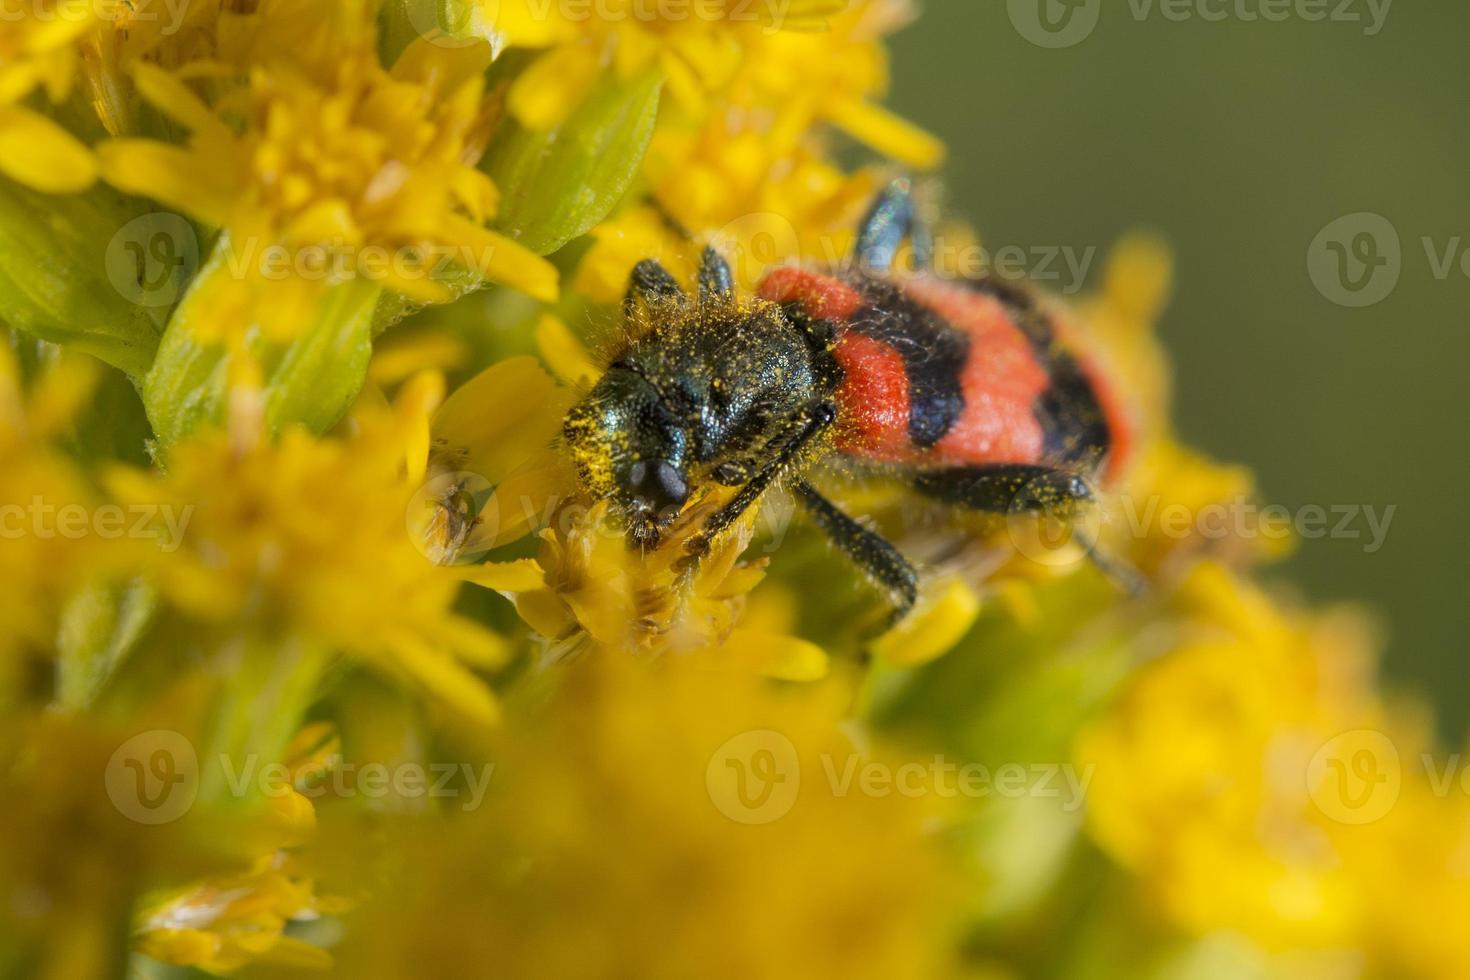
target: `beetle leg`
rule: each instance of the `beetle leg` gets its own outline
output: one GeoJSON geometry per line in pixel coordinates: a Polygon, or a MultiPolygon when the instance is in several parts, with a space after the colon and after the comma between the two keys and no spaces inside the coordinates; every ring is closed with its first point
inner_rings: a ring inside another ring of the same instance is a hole
{"type": "Polygon", "coordinates": [[[856,522],[804,480],[798,480],[794,488],[796,497],[838,549],[888,592],[894,607],[890,623],[898,623],[912,610],[918,596],[918,573],[910,562],[886,539],[856,522]]]}
{"type": "Polygon", "coordinates": [[[699,294],[701,302],[708,302],[712,300],[732,300],[735,295],[734,277],[730,265],[713,246],[706,246],[702,254],[701,263],[698,274],[699,294]]]}
{"type": "Polygon", "coordinates": [[[837,418],[837,408],[832,402],[822,402],[798,412],[788,429],[788,435],[777,438],[778,449],[770,461],[748,481],[732,499],[707,520],[699,532],[687,541],[686,550],[693,558],[707,554],[714,539],[731,526],[767,491],[774,482],[837,418]]]}
{"type": "MultiPolygon", "coordinates": [[[[1095,495],[1086,481],[1072,472],[1040,466],[1016,465],[994,465],[937,470],[918,474],[912,484],[921,493],[958,507],[993,513],[1049,513],[1068,515],[1080,506],[1095,502],[1095,495]]],[[[1122,561],[1104,553],[1095,540],[1079,533],[1078,542],[1083,546],[1089,561],[1126,593],[1136,596],[1146,591],[1148,583],[1142,574],[1122,561]]]]}
{"type": "Polygon", "coordinates": [[[639,262],[633,269],[628,290],[624,300],[624,313],[628,318],[633,315],[640,299],[647,304],[670,300],[681,302],[688,300],[685,292],[671,273],[658,260],[648,259],[639,262]]]}
{"type": "Polygon", "coordinates": [[[876,272],[890,272],[905,238],[912,239],[915,263],[918,268],[931,267],[933,254],[933,238],[927,223],[921,219],[911,179],[900,178],[891,182],[877,198],[859,227],[858,241],[855,250],[855,258],[859,267],[876,272]]]}
{"type": "Polygon", "coordinates": [[[1094,500],[1092,489],[1084,479],[1073,473],[1043,466],[1000,464],[985,466],[959,467],[922,471],[914,475],[912,484],[920,493],[958,507],[992,513],[1064,511],[1094,500]]]}
{"type": "Polygon", "coordinates": [[[749,465],[744,462],[728,462],[716,468],[712,474],[712,478],[722,486],[731,487],[741,486],[750,479],[751,473],[749,465]]]}

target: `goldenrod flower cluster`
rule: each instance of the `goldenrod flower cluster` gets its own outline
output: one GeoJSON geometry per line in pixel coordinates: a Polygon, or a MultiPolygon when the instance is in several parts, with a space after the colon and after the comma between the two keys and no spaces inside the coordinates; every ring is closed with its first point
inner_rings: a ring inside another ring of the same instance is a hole
{"type": "Polygon", "coordinates": [[[1373,632],[1358,613],[1306,611],[1254,579],[1280,546],[1241,527],[1225,539],[1135,526],[1130,501],[1196,511],[1255,493],[1249,470],[1217,464],[1180,444],[1169,424],[1169,372],[1152,333],[1171,288],[1168,251],[1146,236],[1121,241],[1094,292],[1058,314],[1118,380],[1139,428],[1137,460],[1076,536],[1050,518],[978,519],[921,502],[898,481],[825,487],[922,562],[919,607],[891,629],[880,597],[798,517],[780,487],[691,564],[682,546],[730,491],[700,488],[658,549],[630,549],[615,507],[585,497],[560,441],[563,419],[619,341],[621,298],[634,263],[657,257],[687,283],[705,243],[729,253],[743,291],[776,264],[841,262],[872,195],[896,172],[936,169],[944,145],[886,109],[886,37],[916,13],[905,0],[195,0],[35,0],[0,17],[0,842],[0,973],[33,977],[255,975],[591,977],[1463,977],[1470,969],[1470,940],[1453,923],[1470,905],[1470,801],[1447,791],[1422,710],[1383,698],[1374,681],[1373,632]],[[1091,545],[1148,584],[1132,597],[1083,556],[1091,545]]]}

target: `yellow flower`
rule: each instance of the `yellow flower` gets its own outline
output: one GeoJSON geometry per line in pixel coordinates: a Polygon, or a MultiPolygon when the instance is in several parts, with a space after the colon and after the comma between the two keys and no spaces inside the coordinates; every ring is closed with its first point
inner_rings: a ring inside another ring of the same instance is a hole
{"type": "Polygon", "coordinates": [[[956,975],[952,942],[957,899],[943,836],[929,830],[938,807],[899,793],[865,793],[841,777],[871,763],[892,771],[905,759],[878,745],[854,744],[840,727],[850,694],[839,686],[801,688],[811,697],[791,698],[753,678],[709,672],[673,657],[648,666],[612,656],[560,667],[546,710],[512,717],[497,756],[496,789],[479,809],[445,825],[406,827],[401,835],[402,871],[361,913],[348,918],[342,965],[348,975],[366,978],[453,971],[465,963],[490,963],[504,976],[685,978],[940,977],[956,975]]]}
{"type": "MultiPolygon", "coordinates": [[[[644,167],[652,198],[685,229],[713,240],[734,259],[738,279],[749,289],[773,265],[796,260],[832,265],[848,258],[859,220],[884,180],[873,167],[849,175],[830,160],[821,126],[830,123],[910,167],[927,170],[942,162],[944,151],[940,142],[876,104],[887,91],[888,73],[882,37],[908,19],[908,4],[887,0],[858,0],[819,31],[764,32],[753,38],[741,68],[724,93],[721,111],[707,114],[662,114],[644,167]]],[[[596,302],[611,302],[621,291],[634,262],[646,257],[664,258],[676,271],[692,262],[696,251],[651,210],[634,207],[593,232],[598,244],[584,259],[576,286],[596,302]]]]}
{"type": "Polygon", "coordinates": [[[655,67],[664,75],[669,91],[684,111],[698,116],[707,111],[708,98],[728,85],[761,35],[791,27],[813,29],[821,25],[825,16],[842,9],[846,0],[794,0],[782,15],[762,5],[728,0],[706,0],[690,4],[645,3],[638,0],[611,0],[579,12],[562,5],[541,5],[532,0],[491,0],[482,16],[485,33],[512,46],[548,49],[516,81],[509,94],[509,108],[523,124],[536,129],[551,128],[564,120],[608,66],[623,80],[655,67]]]}
{"type": "MultiPolygon", "coordinates": [[[[775,178],[776,163],[766,160],[747,161],[747,168],[717,140],[671,165],[666,179],[656,181],[660,203],[678,222],[714,244],[730,258],[740,286],[752,290],[767,271],[776,266],[799,260],[834,266],[847,258],[855,241],[855,229],[882,182],[879,173],[870,170],[848,175],[814,155],[802,154],[793,167],[775,178]]],[[[631,207],[593,230],[594,245],[581,262],[575,285],[592,302],[611,303],[622,296],[634,264],[645,258],[657,258],[682,278],[692,277],[699,250],[696,244],[675,231],[653,207],[631,207]]],[[[657,137],[647,170],[655,171],[660,142],[657,137]]]]}
{"type": "Polygon", "coordinates": [[[47,656],[52,652],[61,608],[74,591],[105,575],[113,558],[92,530],[98,500],[76,465],[57,446],[78,409],[87,401],[98,377],[98,364],[83,356],[66,356],[43,370],[27,389],[9,345],[0,344],[0,581],[6,583],[0,594],[0,704],[7,703],[27,655],[47,656]],[[72,514],[85,518],[78,528],[72,514]]]}
{"type": "Polygon", "coordinates": [[[491,58],[488,44],[442,48],[424,41],[408,48],[389,71],[379,63],[372,20],[363,4],[326,0],[297,3],[266,0],[251,15],[220,18],[213,56],[167,70],[147,61],[131,66],[139,93],[189,134],[183,146],[146,139],[115,139],[98,148],[107,180],[120,188],[173,206],[228,233],[222,248],[223,268],[208,278],[212,313],[191,316],[205,336],[238,336],[256,324],[273,337],[291,338],[307,319],[322,286],[357,278],[371,279],[418,301],[438,302],[453,295],[437,277],[452,265],[549,300],[556,296],[556,271],[544,260],[483,226],[498,206],[496,188],[475,166],[489,133],[482,72],[491,58]]]}
{"type": "Polygon", "coordinates": [[[1097,767],[1090,794],[1089,828],[1102,848],[1141,879],[1175,923],[1190,933],[1237,930],[1271,951],[1358,950],[1390,975],[1460,976],[1470,948],[1457,934],[1430,939],[1417,916],[1463,907],[1470,898],[1470,866],[1464,861],[1468,808],[1435,797],[1418,760],[1427,758],[1422,724],[1385,706],[1372,689],[1371,660],[1361,622],[1341,614],[1309,617],[1286,611],[1219,565],[1204,563],[1185,578],[1176,601],[1176,640],[1130,682],[1116,707],[1079,738],[1077,760],[1097,767]],[[1340,781],[1362,770],[1367,759],[1375,780],[1356,787],[1340,781]]]}
{"type": "Polygon", "coordinates": [[[303,729],[288,748],[282,785],[274,790],[269,804],[284,831],[278,839],[269,839],[262,854],[243,871],[219,875],[150,898],[140,913],[135,933],[136,949],[151,958],[175,965],[196,967],[217,974],[230,973],[250,963],[287,968],[323,968],[331,965],[331,957],[320,947],[283,933],[291,921],[309,921],[346,908],[341,900],[319,898],[314,881],[293,848],[307,841],[315,831],[315,813],[311,801],[299,792],[328,771],[341,748],[327,725],[313,724],[303,729]]]}
{"type": "MultiPolygon", "coordinates": [[[[1448,980],[1465,976],[1470,969],[1470,943],[1463,930],[1444,928],[1444,922],[1470,913],[1470,805],[1461,782],[1448,795],[1422,778],[1405,779],[1401,798],[1382,825],[1359,828],[1362,836],[1377,839],[1362,845],[1368,857],[1364,888],[1373,902],[1366,933],[1374,960],[1385,965],[1385,973],[1395,970],[1410,976],[1448,980]]],[[[1442,778],[1453,778],[1456,756],[1432,760],[1442,778]]],[[[1414,762],[1405,754],[1406,764],[1414,762]]]]}
{"type": "Polygon", "coordinates": [[[507,653],[504,641],[484,627],[452,612],[461,578],[426,558],[420,534],[434,512],[419,496],[428,449],[428,418],[443,383],[434,376],[421,376],[406,386],[392,409],[365,398],[354,415],[352,437],[316,439],[295,428],[276,441],[239,452],[221,432],[209,431],[172,447],[166,474],[117,469],[107,482],[120,500],[168,504],[187,516],[179,551],[154,553],[149,570],[167,596],[186,613],[222,629],[298,637],[336,652],[349,653],[425,692],[471,721],[488,724],[497,716],[494,698],[472,668],[498,667],[507,653]]]}
{"type": "Polygon", "coordinates": [[[653,208],[640,206],[630,208],[597,226],[591,233],[594,244],[580,264],[575,286],[578,292],[596,303],[611,304],[621,299],[627,290],[631,271],[637,263],[645,259],[657,260],[684,282],[692,278],[697,260],[692,243],[683,241],[661,218],[653,208]]]}
{"type": "Polygon", "coordinates": [[[136,895],[148,882],[183,873],[205,850],[176,824],[149,826],[130,819],[103,788],[110,757],[121,741],[98,721],[54,712],[8,711],[0,716],[0,793],[6,801],[0,809],[0,888],[0,943],[8,972],[44,980],[123,975],[127,951],[120,928],[136,895]]]}
{"type": "Polygon", "coordinates": [[[23,103],[39,89],[51,104],[63,103],[71,94],[79,61],[81,41],[101,28],[104,10],[102,3],[76,3],[69,0],[36,0],[9,11],[0,22],[0,173],[37,189],[54,193],[69,193],[84,190],[97,178],[96,160],[82,142],[55,121],[23,103]]]}
{"type": "Polygon", "coordinates": [[[139,929],[138,951],[154,959],[179,966],[194,966],[212,973],[228,973],[248,964],[324,968],[332,962],[324,949],[282,934],[289,920],[316,917],[317,908],[310,884],[296,872],[287,854],[265,856],[247,872],[220,877],[193,887],[148,911],[139,929]]]}
{"type": "MultiPolygon", "coordinates": [[[[633,264],[658,258],[688,287],[705,242],[730,256],[744,296],[778,263],[833,267],[849,259],[859,218],[893,170],[928,171],[944,160],[942,143],[883,107],[890,80],[885,38],[913,13],[908,0],[195,0],[36,0],[0,20],[0,173],[37,227],[11,235],[20,246],[58,229],[31,197],[85,191],[96,177],[195,220],[212,246],[206,262],[163,277],[188,290],[144,325],[65,313],[113,303],[43,303],[26,329],[107,350],[140,384],[102,375],[103,409],[83,414],[100,368],[49,349],[0,348],[0,841],[0,965],[39,977],[333,968],[356,978],[459,971],[472,962],[508,976],[815,977],[1219,974],[1230,968],[1438,978],[1470,976],[1470,943],[1451,924],[1470,912],[1470,807],[1427,769],[1430,719],[1376,691],[1368,631],[1353,613],[1311,614],[1277,602],[1244,578],[1251,563],[1286,548],[1255,522],[1208,534],[1204,514],[1253,500],[1253,475],[1187,449],[1169,424],[1170,371],[1153,329],[1171,291],[1172,257],[1147,235],[1121,242],[1094,294],[1048,305],[1134,422],[1131,452],[1076,535],[1057,520],[968,514],[919,498],[905,482],[812,465],[810,479],[917,562],[923,584],[913,613],[879,636],[886,607],[832,547],[778,485],[693,561],[686,546],[734,490],[699,486],[656,546],[633,548],[597,452],[560,444],[568,412],[610,361],[583,325],[606,325],[606,349],[649,325],[614,321],[633,264]],[[1004,770],[1066,758],[1070,746],[1089,810],[1006,793],[1004,770]],[[53,532],[47,522],[113,505],[154,514],[152,542],[53,532]],[[1142,598],[1126,602],[1083,558],[1094,540],[1101,558],[1150,580],[1142,598]],[[458,776],[374,795],[364,763],[458,776]],[[516,287],[435,312],[377,345],[383,327],[490,281],[516,287]],[[931,759],[968,786],[906,788],[900,768],[931,759]],[[493,760],[472,797],[435,802],[435,791],[493,760]],[[187,812],[155,827],[150,778],[187,812]],[[588,234],[559,258],[577,288],[564,298],[545,252],[588,234]],[[284,761],[280,794],[237,779],[284,761]],[[193,772],[150,765],[183,740],[193,772]],[[410,31],[463,14],[458,26],[409,40],[410,31]],[[438,370],[471,377],[445,400],[438,370]]],[[[125,293],[97,249],[72,248],[66,280],[125,293]]],[[[96,193],[48,199],[69,228],[91,220],[96,193]]]]}
{"type": "Polygon", "coordinates": [[[822,30],[763,34],[758,48],[746,62],[732,89],[731,104],[750,113],[749,130],[763,135],[776,151],[789,151],[807,135],[827,123],[904,165],[921,170],[932,170],[943,162],[946,150],[938,139],[877,104],[888,93],[890,78],[887,53],[881,40],[907,24],[914,16],[914,5],[908,0],[854,0],[822,30]]]}
{"type": "Polygon", "coordinates": [[[646,555],[629,548],[625,531],[610,514],[607,502],[562,512],[558,527],[542,531],[543,546],[537,560],[545,579],[542,587],[516,595],[517,609],[537,631],[553,642],[552,653],[566,655],[590,647],[617,652],[654,652],[708,655],[711,660],[794,680],[822,674],[827,654],[815,645],[791,636],[743,629],[740,623],[749,592],[764,579],[768,559],[746,563],[739,560],[756,531],[754,513],[718,541],[712,552],[693,567],[686,567],[683,543],[718,506],[719,496],[691,509],[666,545],[646,555]]]}

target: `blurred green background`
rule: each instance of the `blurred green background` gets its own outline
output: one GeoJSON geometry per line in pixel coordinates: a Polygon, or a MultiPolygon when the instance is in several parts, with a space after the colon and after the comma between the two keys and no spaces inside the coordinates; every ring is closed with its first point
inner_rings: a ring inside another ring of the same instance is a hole
{"type": "MultiPolygon", "coordinates": [[[[987,245],[1098,247],[1100,255],[1122,234],[1141,225],[1161,231],[1178,253],[1178,292],[1161,330],[1176,363],[1177,420],[1185,438],[1219,457],[1252,465],[1268,499],[1291,507],[1365,504],[1398,506],[1382,551],[1367,555],[1364,540],[1305,541],[1292,561],[1270,572],[1315,600],[1362,599],[1380,611],[1389,635],[1385,672],[1394,686],[1426,690],[1440,707],[1445,735],[1458,742],[1470,720],[1470,677],[1462,666],[1470,623],[1470,597],[1463,596],[1470,541],[1463,499],[1467,463],[1470,279],[1458,258],[1470,245],[1470,132],[1465,124],[1470,87],[1470,4],[1392,3],[1376,37],[1364,22],[1243,21],[1236,10],[1259,11],[1261,0],[1205,0],[1228,19],[1170,21],[1158,7],[1140,21],[1141,0],[1095,0],[1096,27],[1074,46],[1048,50],[1022,37],[1004,0],[930,0],[920,21],[893,41],[896,109],[942,135],[953,151],[947,177],[950,208],[975,222],[987,245]],[[1382,303],[1358,310],[1335,304],[1318,291],[1308,270],[1308,251],[1325,225],[1357,212],[1376,212],[1389,220],[1403,245],[1401,281],[1382,303]],[[1456,261],[1446,278],[1434,266],[1457,243],[1456,261]]],[[[1368,0],[1348,0],[1345,10],[1372,21],[1368,0]]]]}

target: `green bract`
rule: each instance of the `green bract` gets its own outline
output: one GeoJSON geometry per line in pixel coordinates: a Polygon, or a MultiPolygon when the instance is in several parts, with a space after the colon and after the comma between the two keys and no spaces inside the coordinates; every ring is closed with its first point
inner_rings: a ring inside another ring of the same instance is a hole
{"type": "Polygon", "coordinates": [[[385,63],[392,64],[401,52],[417,38],[426,38],[441,44],[451,44],[472,39],[486,28],[477,15],[478,0],[390,0],[384,5],[381,15],[380,49],[385,63]]]}
{"type": "Polygon", "coordinates": [[[8,324],[43,339],[84,351],[139,378],[150,366],[165,318],[197,264],[198,248],[191,224],[174,214],[150,211],[149,205],[100,186],[80,195],[48,195],[0,178],[0,307],[8,324]]]}
{"type": "Polygon", "coordinates": [[[480,166],[494,179],[503,196],[496,228],[540,254],[550,254],[600,224],[620,201],[638,173],[653,133],[662,89],[662,74],[650,71],[629,80],[598,85],[562,126],[542,132],[530,130],[508,118],[502,125],[480,166]]]}
{"type": "MultiPolygon", "coordinates": [[[[320,434],[341,419],[362,387],[371,353],[373,316],[382,287],[362,279],[325,287],[310,326],[296,340],[285,346],[269,344],[257,332],[247,342],[251,355],[259,361],[265,386],[265,422],[272,433],[298,423],[320,434]]],[[[224,346],[209,338],[207,325],[197,323],[197,301],[212,277],[229,275],[228,242],[222,238],[167,326],[155,363],[143,383],[144,402],[157,439],[165,447],[204,423],[223,423],[227,409],[230,355],[224,346]]]]}

